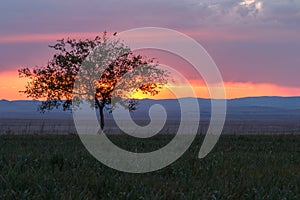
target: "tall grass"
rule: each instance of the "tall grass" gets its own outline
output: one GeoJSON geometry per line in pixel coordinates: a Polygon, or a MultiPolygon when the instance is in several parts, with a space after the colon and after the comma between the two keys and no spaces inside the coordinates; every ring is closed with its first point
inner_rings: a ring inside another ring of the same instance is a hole
{"type": "MultiPolygon", "coordinates": [[[[300,199],[299,179],[300,175],[300,136],[286,136],[282,135],[276,136],[222,136],[216,147],[206,158],[199,160],[197,156],[203,137],[199,137],[195,140],[191,147],[179,160],[167,167],[155,172],[143,174],[129,174],[110,169],[93,158],[82,145],[78,137],[73,135],[57,136],[36,136],[32,135],[20,136],[5,135],[0,137],[0,199],[300,199]]],[[[157,136],[145,141],[123,136],[110,136],[112,141],[125,149],[142,151],[153,150],[162,146],[171,140],[171,136],[157,136]]]]}

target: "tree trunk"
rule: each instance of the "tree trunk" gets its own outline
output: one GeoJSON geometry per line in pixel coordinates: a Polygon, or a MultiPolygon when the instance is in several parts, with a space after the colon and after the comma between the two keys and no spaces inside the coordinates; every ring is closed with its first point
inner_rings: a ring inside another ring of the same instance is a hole
{"type": "Polygon", "coordinates": [[[102,106],[99,107],[100,120],[100,124],[102,131],[104,128],[104,111],[103,113],[104,107],[102,106]]]}
{"type": "Polygon", "coordinates": [[[99,101],[95,96],[95,101],[99,110],[100,118],[100,125],[102,132],[104,128],[104,105],[101,101],[101,104],[99,101]]]}

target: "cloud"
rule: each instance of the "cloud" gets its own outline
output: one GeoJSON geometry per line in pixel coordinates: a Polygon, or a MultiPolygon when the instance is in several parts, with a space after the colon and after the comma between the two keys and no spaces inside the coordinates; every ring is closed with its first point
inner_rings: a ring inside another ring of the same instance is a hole
{"type": "Polygon", "coordinates": [[[200,0],[190,0],[191,10],[192,11],[198,10],[199,17],[203,16],[199,13],[205,13],[205,17],[198,21],[203,24],[213,24],[219,26],[223,26],[234,25],[238,26],[247,25],[271,25],[292,26],[296,24],[300,24],[300,1],[292,0],[200,0]]]}
{"type": "Polygon", "coordinates": [[[289,25],[291,26],[300,25],[300,1],[286,0],[279,0],[269,1],[265,0],[264,3],[264,21],[277,25],[289,25]]]}
{"type": "Polygon", "coordinates": [[[104,1],[92,0],[87,3],[83,1],[77,0],[70,1],[68,0],[62,1],[56,0],[39,2],[34,0],[27,0],[26,2],[14,0],[4,0],[0,2],[0,24],[1,30],[0,37],[14,33],[33,33],[82,32],[95,32],[107,30],[117,31],[144,26],[157,26],[176,29],[182,28],[186,28],[214,26],[220,27],[252,25],[279,25],[287,26],[300,24],[300,1],[292,0],[189,0],[185,1],[177,0],[167,0],[163,1],[157,0],[150,1],[142,0],[136,0],[124,1],[118,0],[104,1]]]}
{"type": "Polygon", "coordinates": [[[85,39],[86,38],[93,38],[98,35],[101,36],[102,36],[103,32],[70,32],[66,33],[62,33],[36,34],[18,34],[0,37],[0,43],[23,43],[42,42],[54,42],[58,40],[58,39],[67,38],[85,39]]]}
{"type": "Polygon", "coordinates": [[[126,1],[118,0],[103,1],[93,0],[86,2],[79,0],[48,0],[44,1],[28,0],[24,1],[14,0],[1,0],[0,5],[0,71],[16,70],[20,66],[32,66],[45,64],[52,54],[46,45],[55,43],[55,40],[65,37],[92,37],[98,33],[100,34],[105,30],[118,32],[132,28],[147,26],[156,26],[174,29],[187,34],[203,44],[217,63],[224,76],[225,81],[253,81],[254,83],[265,82],[288,86],[299,87],[298,77],[300,60],[298,55],[300,50],[300,1],[296,0],[189,0],[185,1],[179,0],[155,0],[151,1],[143,0],[130,0],[126,1]]]}
{"type": "Polygon", "coordinates": [[[261,1],[251,0],[243,0],[239,5],[238,10],[241,11],[246,11],[244,12],[240,12],[241,16],[246,17],[244,16],[251,15],[255,16],[261,12],[262,12],[263,8],[263,3],[261,1]]]}

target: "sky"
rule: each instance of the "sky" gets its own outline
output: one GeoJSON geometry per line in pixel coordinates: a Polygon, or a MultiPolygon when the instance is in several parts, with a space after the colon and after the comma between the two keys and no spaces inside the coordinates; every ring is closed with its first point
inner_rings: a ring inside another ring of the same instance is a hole
{"type": "MultiPolygon", "coordinates": [[[[32,67],[45,65],[54,53],[48,48],[48,44],[54,44],[57,39],[69,37],[78,38],[87,38],[102,35],[103,31],[114,32],[121,32],[129,29],[143,27],[160,27],[172,29],[183,33],[194,39],[205,48],[217,65],[223,78],[226,91],[228,98],[234,98],[252,96],[300,96],[300,84],[299,80],[300,68],[300,1],[296,0],[158,0],[147,1],[143,0],[112,0],[108,1],[92,0],[88,1],[70,0],[59,1],[55,0],[40,1],[36,0],[0,0],[0,99],[14,100],[27,98],[17,92],[23,90],[26,80],[18,78],[17,70],[21,67],[32,67]]],[[[195,77],[193,72],[184,61],[175,63],[169,55],[160,59],[170,65],[179,64],[185,75],[192,85],[198,97],[210,98],[207,90],[200,77],[195,77]]],[[[169,98],[173,96],[166,88],[157,98],[169,98]]],[[[171,87],[185,88],[183,83],[175,84],[171,87]]],[[[188,95],[183,93],[182,96],[188,95]]]]}

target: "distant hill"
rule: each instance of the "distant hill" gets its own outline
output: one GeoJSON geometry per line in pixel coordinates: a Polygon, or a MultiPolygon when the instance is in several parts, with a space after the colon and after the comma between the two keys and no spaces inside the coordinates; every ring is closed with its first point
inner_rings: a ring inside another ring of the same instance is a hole
{"type": "MultiPolygon", "coordinates": [[[[250,97],[246,98],[227,100],[227,120],[300,120],[300,97],[250,97]]],[[[37,108],[40,103],[39,101],[30,101],[25,100],[19,101],[14,101],[0,100],[0,119],[70,119],[72,116],[70,111],[63,111],[60,109],[55,109],[49,112],[47,111],[43,114],[38,112],[37,108]]],[[[148,119],[148,112],[150,107],[155,104],[161,104],[166,110],[168,115],[168,119],[180,119],[180,109],[178,100],[174,99],[159,100],[145,99],[138,102],[138,109],[131,114],[134,118],[141,119],[148,119]]],[[[209,99],[203,99],[199,98],[198,100],[200,107],[202,119],[209,119],[211,112],[210,113],[211,105],[209,99]]],[[[112,118],[112,114],[105,113],[107,118],[112,118]]]]}

